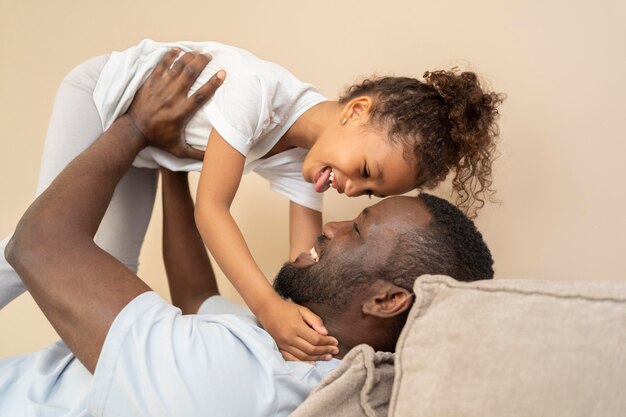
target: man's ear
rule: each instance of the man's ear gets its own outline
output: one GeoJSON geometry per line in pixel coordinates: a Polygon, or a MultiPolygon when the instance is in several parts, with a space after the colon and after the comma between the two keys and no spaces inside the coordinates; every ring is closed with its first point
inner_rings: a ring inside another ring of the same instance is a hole
{"type": "Polygon", "coordinates": [[[412,304],[413,294],[409,291],[403,288],[394,285],[390,283],[384,283],[383,285],[379,285],[370,297],[366,299],[362,307],[362,310],[364,314],[385,318],[390,318],[402,314],[410,308],[412,304]]]}
{"type": "Polygon", "coordinates": [[[370,96],[360,96],[352,99],[345,105],[341,115],[341,119],[347,122],[353,122],[358,121],[364,123],[368,121],[370,113],[373,108],[373,102],[370,96]]]}

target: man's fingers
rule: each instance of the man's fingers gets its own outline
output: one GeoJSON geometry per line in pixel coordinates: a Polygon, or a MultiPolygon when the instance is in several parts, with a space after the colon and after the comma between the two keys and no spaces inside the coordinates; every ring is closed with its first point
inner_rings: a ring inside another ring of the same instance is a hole
{"type": "Polygon", "coordinates": [[[199,53],[196,51],[191,51],[184,54],[177,60],[172,64],[170,70],[170,74],[174,75],[178,75],[196,56],[199,53]]]}
{"type": "Polygon", "coordinates": [[[171,65],[179,54],[181,50],[177,48],[173,48],[166,53],[161,60],[152,73],[156,76],[161,76],[170,69],[171,65]]]}
{"type": "Polygon", "coordinates": [[[213,58],[209,55],[202,54],[198,52],[194,55],[193,59],[188,62],[183,69],[181,75],[185,76],[192,85],[198,76],[204,69],[211,60],[213,58]]]}
{"type": "Polygon", "coordinates": [[[204,158],[205,152],[200,150],[196,149],[189,145],[186,145],[185,149],[182,155],[178,155],[181,157],[185,158],[189,158],[202,161],[204,158]]]}
{"type": "Polygon", "coordinates": [[[220,70],[215,74],[203,85],[193,94],[188,98],[187,103],[187,111],[193,112],[197,109],[201,107],[215,94],[216,90],[220,87],[224,80],[226,75],[224,71],[220,70]]]}

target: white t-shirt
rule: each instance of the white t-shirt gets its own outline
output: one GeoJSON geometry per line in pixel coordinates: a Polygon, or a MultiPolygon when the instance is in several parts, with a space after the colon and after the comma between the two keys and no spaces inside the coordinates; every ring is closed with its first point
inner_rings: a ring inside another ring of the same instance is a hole
{"type": "MultiPolygon", "coordinates": [[[[139,44],[122,52],[114,52],[103,69],[93,95],[104,129],[108,128],[116,118],[127,110],[136,91],[167,51],[175,46],[185,51],[194,50],[210,54],[213,58],[191,88],[192,94],[221,68],[227,72],[226,79],[213,98],[190,121],[186,130],[186,141],[194,147],[205,149],[210,133],[213,128],[234,148],[246,157],[245,172],[255,171],[270,181],[272,189],[299,204],[320,211],[322,207],[322,195],[314,191],[313,185],[305,181],[301,173],[301,165],[307,150],[295,148],[266,159],[262,159],[305,111],[326,100],[312,85],[302,82],[287,70],[277,64],[262,60],[245,50],[213,42],[191,42],[161,43],[145,39],[139,44]]],[[[138,167],[156,168],[160,165],[172,170],[188,171],[201,169],[201,162],[188,159],[178,159],[160,149],[148,148],[141,152],[133,164],[138,167]]]]}
{"type": "Polygon", "coordinates": [[[259,327],[249,310],[216,296],[205,301],[198,315],[183,315],[154,292],[147,292],[138,296],[123,309],[114,321],[108,333],[93,378],[61,341],[48,349],[25,356],[0,360],[0,416],[27,417],[134,417],[181,416],[190,417],[221,416],[288,416],[322,379],[341,362],[335,359],[310,365],[305,363],[284,361],[270,335],[259,327]]]}

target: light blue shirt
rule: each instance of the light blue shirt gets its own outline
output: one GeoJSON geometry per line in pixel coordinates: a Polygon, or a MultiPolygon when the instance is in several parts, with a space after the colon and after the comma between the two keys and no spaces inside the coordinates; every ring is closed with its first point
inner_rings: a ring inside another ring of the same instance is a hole
{"type": "Polygon", "coordinates": [[[272,337],[260,327],[249,311],[218,296],[209,298],[201,307],[198,315],[183,315],[154,292],[147,292],[137,297],[120,312],[108,333],[93,376],[88,372],[63,343],[59,342],[48,349],[28,355],[0,360],[0,416],[57,417],[64,416],[131,417],[282,416],[290,414],[322,379],[340,363],[336,360],[311,364],[284,361],[272,337]]]}

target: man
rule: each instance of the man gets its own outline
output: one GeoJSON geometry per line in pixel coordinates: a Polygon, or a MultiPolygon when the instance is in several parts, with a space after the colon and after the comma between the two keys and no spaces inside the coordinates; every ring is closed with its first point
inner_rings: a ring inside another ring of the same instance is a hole
{"type": "Polygon", "coordinates": [[[422,193],[417,197],[390,197],[364,210],[352,221],[329,223],[325,225],[323,231],[311,253],[301,254],[295,262],[285,264],[274,281],[274,288],[284,297],[309,308],[321,317],[330,334],[339,340],[340,357],[357,344],[367,343],[376,350],[393,352],[412,302],[412,289],[415,278],[423,274],[444,274],[463,281],[493,278],[492,260],[490,252],[473,223],[458,209],[446,201],[431,195],[422,193]]]}
{"type": "MultiPolygon", "coordinates": [[[[173,301],[186,312],[200,312],[196,315],[181,315],[124,266],[93,243],[93,238],[116,185],[140,150],[149,145],[180,154],[182,126],[221,82],[215,78],[187,99],[187,90],[208,59],[196,54],[187,54],[174,65],[174,54],[169,54],[146,82],[129,111],[67,167],[26,212],[6,250],[6,256],[64,342],[45,351],[0,362],[0,416],[51,416],[254,416],[287,415],[304,400],[312,388],[337,365],[338,359],[313,363],[285,362],[271,337],[254,323],[253,317],[219,297],[204,248],[193,223],[193,207],[183,174],[164,173],[164,254],[173,301]]],[[[316,311],[340,344],[333,352],[339,359],[356,344],[368,343],[377,349],[392,351],[412,302],[411,281],[421,273],[444,273],[468,280],[492,277],[491,256],[475,227],[455,208],[432,196],[389,198],[364,211],[353,222],[329,223],[312,251],[284,266],[274,284],[279,293],[316,311]]],[[[318,358],[327,360],[328,350],[320,350],[318,358]]]]}

